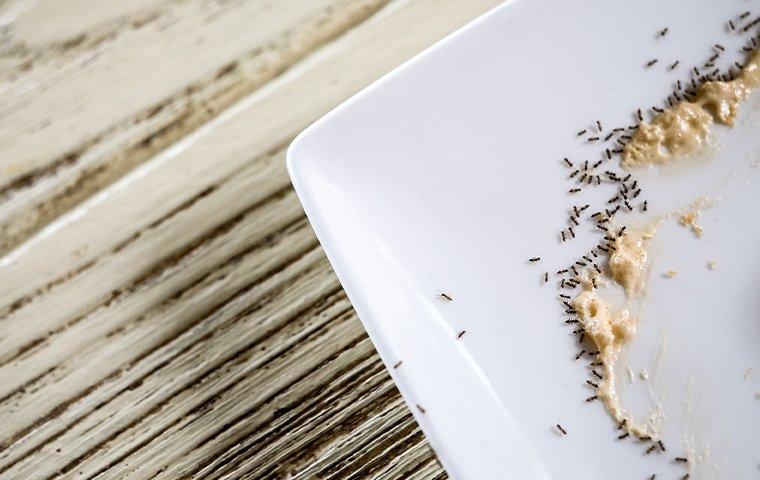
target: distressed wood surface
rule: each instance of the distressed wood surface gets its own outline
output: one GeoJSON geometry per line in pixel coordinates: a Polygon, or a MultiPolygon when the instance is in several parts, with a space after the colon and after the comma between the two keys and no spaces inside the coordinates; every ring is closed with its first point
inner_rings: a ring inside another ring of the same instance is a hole
{"type": "Polygon", "coordinates": [[[499,0],[160,0],[8,0],[0,1],[0,364],[0,478],[442,478],[446,477],[383,367],[315,239],[283,169],[285,148],[299,131],[358,90],[441,37],[497,4],[499,0]]]}

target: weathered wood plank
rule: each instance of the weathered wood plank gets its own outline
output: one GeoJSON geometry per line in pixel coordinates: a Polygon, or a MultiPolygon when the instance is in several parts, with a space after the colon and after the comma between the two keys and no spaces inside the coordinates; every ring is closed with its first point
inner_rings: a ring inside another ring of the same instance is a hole
{"type": "MultiPolygon", "coordinates": [[[[129,12],[102,25],[83,24],[90,29],[74,34],[65,25],[55,48],[48,45],[27,48],[24,36],[10,39],[13,56],[34,65],[14,78],[0,95],[0,146],[4,154],[0,162],[0,253],[7,251],[60,214],[209,120],[236,101],[281,73],[313,50],[369,16],[389,0],[258,0],[247,2],[186,1],[153,3],[152,7],[129,12]]],[[[20,20],[41,10],[40,14],[58,14],[59,6],[45,1],[21,15],[20,20]]],[[[49,27],[59,28],[60,23],[46,22],[49,27]]],[[[80,8],[89,3],[79,0],[80,8]]],[[[87,9],[79,12],[86,19],[87,9]]]]}
{"type": "MultiPolygon", "coordinates": [[[[57,3],[45,0],[17,17],[18,37],[26,39],[24,48],[1,57],[5,75],[22,56],[44,51],[33,68],[21,71],[0,98],[0,107],[22,121],[49,100],[56,122],[40,132],[0,117],[3,184],[8,185],[38,168],[47,169],[67,150],[96,139],[76,160],[11,192],[0,204],[3,245],[17,248],[0,258],[0,476],[4,478],[181,478],[434,478],[443,473],[382,366],[307,225],[284,170],[284,149],[298,131],[389,69],[494,4],[496,0],[425,0],[361,1],[265,2],[220,2],[140,0],[118,14],[100,7],[60,31],[34,32],[33,25],[45,25],[57,3]],[[169,62],[194,63],[163,81],[161,68],[137,78],[121,66],[110,71],[104,66],[124,56],[144,54],[169,62]],[[144,93],[111,101],[130,79],[144,93]],[[257,15],[272,11],[272,24],[249,33],[257,15]],[[82,184],[78,179],[90,167],[111,173],[82,184]],[[57,205],[29,222],[24,215],[51,201],[57,205]],[[104,47],[99,58],[82,67],[80,56],[104,47]],[[36,75],[39,85],[31,96],[18,89],[36,75]],[[54,61],[45,54],[64,58],[59,76],[53,74],[54,61]],[[75,78],[93,87],[94,96],[84,95],[75,78]],[[186,96],[175,96],[186,85],[201,85],[186,96]],[[80,129],[64,140],[66,121],[80,129]],[[148,119],[140,116],[154,105],[164,105],[148,119]],[[232,59],[238,66],[220,76],[216,75],[232,59]],[[200,116],[175,123],[173,114],[200,116]],[[204,40],[183,33],[189,30],[203,32],[204,40]],[[31,239],[29,234],[58,217],[31,239]],[[102,125],[90,118],[102,114],[102,125]],[[154,139],[136,149],[147,136],[154,139]]],[[[74,0],[73,8],[85,8],[92,0],[74,0]]]]}
{"type": "MultiPolygon", "coordinates": [[[[300,130],[338,103],[426,45],[442,33],[450,30],[477,11],[484,10],[485,5],[453,0],[449,2],[416,1],[363,26],[271,83],[264,91],[253,94],[180,144],[155,158],[147,165],[61,221],[2,259],[0,273],[10,286],[0,293],[0,306],[8,306],[87,264],[135,233],[188,201],[215,182],[232,175],[251,159],[283,147],[300,130]],[[391,35],[395,29],[406,22],[415,23],[415,31],[405,36],[391,35]],[[435,18],[423,18],[433,4],[437,5],[435,18]],[[209,162],[208,158],[219,158],[225,161],[209,162]],[[359,63],[367,67],[359,69],[351,67],[359,63]],[[382,42],[383,49],[374,48],[382,42]]],[[[498,3],[492,0],[483,3],[498,3]]]]}

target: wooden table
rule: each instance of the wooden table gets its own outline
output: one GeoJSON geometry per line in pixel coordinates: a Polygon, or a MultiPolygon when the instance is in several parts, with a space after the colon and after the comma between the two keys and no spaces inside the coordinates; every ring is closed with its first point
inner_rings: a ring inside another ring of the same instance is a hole
{"type": "Polygon", "coordinates": [[[284,168],[284,152],[295,135],[334,106],[431,43],[497,4],[499,0],[43,0],[6,0],[0,3],[0,203],[0,478],[444,478],[444,474],[376,354],[315,239],[291,187],[284,168]]]}

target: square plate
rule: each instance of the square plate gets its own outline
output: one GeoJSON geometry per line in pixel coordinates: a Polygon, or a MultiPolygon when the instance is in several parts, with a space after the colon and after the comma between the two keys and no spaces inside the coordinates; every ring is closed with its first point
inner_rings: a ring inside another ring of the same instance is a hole
{"type": "Polygon", "coordinates": [[[288,168],[297,193],[327,255],[379,353],[450,476],[462,479],[643,479],[655,473],[678,479],[688,470],[671,459],[681,454],[690,456],[692,478],[754,478],[759,462],[754,426],[760,425],[760,335],[758,281],[760,225],[756,218],[760,197],[754,165],[760,157],[760,99],[751,97],[733,130],[716,126],[710,149],[674,167],[637,172],[651,207],[646,216],[630,217],[631,225],[666,216],[653,239],[648,294],[635,339],[627,346],[619,372],[623,401],[633,415],[659,424],[658,436],[669,446],[667,452],[645,455],[642,441],[618,441],[615,425],[600,403],[587,403],[589,362],[572,361],[579,348],[557,305],[555,283],[543,284],[544,271],[554,272],[595,243],[590,223],[578,228],[579,238],[563,244],[557,239],[571,205],[603,200],[614,191],[601,189],[570,198],[562,157],[597,159],[599,148],[576,137],[577,130],[593,127],[595,118],[607,125],[630,125],[636,108],[660,104],[678,79],[688,82],[691,65],[704,63],[718,41],[727,48],[719,63],[740,60],[741,38],[727,29],[727,20],[760,4],[747,1],[514,0],[496,8],[387,75],[309,127],[294,142],[288,153],[288,168]],[[705,234],[699,239],[680,225],[672,215],[705,195],[715,202],[700,218],[705,234]],[[557,435],[556,423],[564,425],[569,435],[557,435]],[[663,272],[676,269],[678,278],[664,278],[663,272]],[[535,255],[543,258],[537,265],[525,261],[535,255]],[[645,64],[655,57],[660,61],[648,69],[645,64]],[[715,259],[719,269],[706,268],[715,259]],[[667,68],[677,59],[681,67],[667,68]]]}

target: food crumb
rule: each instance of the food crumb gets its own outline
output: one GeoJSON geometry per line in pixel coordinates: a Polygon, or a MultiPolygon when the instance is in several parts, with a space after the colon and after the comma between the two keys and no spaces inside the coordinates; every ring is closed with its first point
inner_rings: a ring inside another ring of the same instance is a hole
{"type": "Polygon", "coordinates": [[[710,260],[708,263],[709,269],[711,270],[715,270],[717,267],[717,261],[715,260],[710,260]]]}
{"type": "Polygon", "coordinates": [[[746,381],[750,379],[753,373],[753,368],[751,367],[747,367],[745,370],[743,377],[744,380],[746,381]]]}
{"type": "Polygon", "coordinates": [[[679,220],[680,224],[685,227],[690,227],[695,236],[699,238],[703,235],[703,227],[696,223],[699,218],[700,214],[699,210],[693,209],[683,214],[682,214],[679,220]]]}
{"type": "Polygon", "coordinates": [[[635,378],[633,370],[628,366],[626,366],[626,371],[628,378],[628,382],[629,384],[633,384],[635,382],[635,378]]]}
{"type": "Polygon", "coordinates": [[[677,276],[677,272],[673,270],[668,270],[664,275],[668,278],[673,278],[677,276]]]}
{"type": "Polygon", "coordinates": [[[639,377],[643,380],[647,380],[649,377],[648,371],[646,369],[642,369],[639,374],[639,377]]]}

